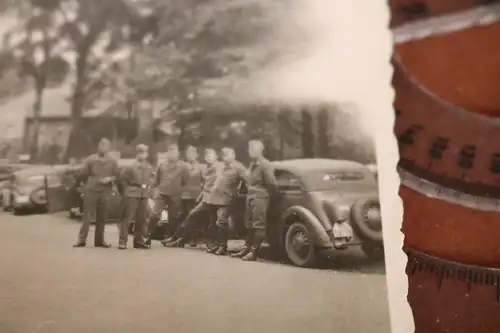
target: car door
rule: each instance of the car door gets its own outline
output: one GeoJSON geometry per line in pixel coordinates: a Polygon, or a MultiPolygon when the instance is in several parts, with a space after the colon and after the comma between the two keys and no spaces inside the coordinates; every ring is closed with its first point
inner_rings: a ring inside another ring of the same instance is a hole
{"type": "Polygon", "coordinates": [[[268,221],[268,226],[267,233],[269,242],[276,242],[279,235],[281,218],[284,211],[290,207],[296,205],[300,205],[304,199],[303,188],[299,179],[295,174],[287,170],[275,169],[275,176],[277,183],[278,196],[270,202],[270,208],[267,215],[268,221]]]}

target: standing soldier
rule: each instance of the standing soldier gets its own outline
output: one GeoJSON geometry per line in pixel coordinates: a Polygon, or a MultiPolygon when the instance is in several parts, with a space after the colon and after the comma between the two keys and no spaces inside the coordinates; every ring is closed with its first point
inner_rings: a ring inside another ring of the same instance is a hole
{"type": "Polygon", "coordinates": [[[217,228],[217,247],[208,250],[209,253],[214,253],[218,255],[223,255],[227,254],[227,245],[229,234],[229,206],[237,194],[237,190],[241,182],[247,182],[248,172],[241,163],[237,161],[234,149],[226,147],[222,149],[222,159],[223,163],[219,174],[207,199],[207,203],[218,207],[216,224],[217,228]]]}
{"type": "Polygon", "coordinates": [[[265,237],[267,222],[267,214],[270,198],[276,195],[277,185],[273,168],[270,162],[263,156],[264,146],[262,142],[257,140],[253,140],[248,142],[248,149],[250,157],[252,161],[249,168],[249,175],[247,185],[248,190],[245,217],[245,226],[247,229],[247,236],[246,243],[243,249],[231,256],[241,258],[246,261],[255,261],[258,256],[258,252],[265,237]]]}
{"type": "Polygon", "coordinates": [[[124,188],[124,215],[119,227],[119,249],[126,249],[130,221],[135,220],[133,248],[146,249],[151,247],[145,244],[144,236],[145,232],[145,225],[147,217],[147,207],[150,194],[150,187],[153,170],[152,166],[147,162],[148,152],[148,146],[143,144],[139,144],[136,149],[137,153],[136,160],[132,166],[125,169],[122,176],[124,188]]]}
{"type": "Polygon", "coordinates": [[[98,153],[89,157],[84,163],[82,170],[82,178],[86,180],[84,200],[84,210],[83,221],[79,233],[78,240],[74,247],[85,247],[88,234],[91,222],[95,219],[95,232],[94,245],[97,247],[108,248],[111,246],[104,241],[105,222],[108,216],[107,204],[113,190],[113,185],[117,180],[119,176],[119,169],[116,160],[108,155],[112,144],[108,139],[104,138],[100,140],[98,147],[98,153]]]}
{"type": "MultiPolygon", "coordinates": [[[[186,183],[183,188],[182,194],[183,212],[183,219],[186,219],[188,215],[193,209],[196,205],[197,201],[202,189],[203,179],[203,165],[197,161],[198,155],[197,149],[193,146],[188,146],[186,150],[186,163],[188,170],[188,178],[186,183]]],[[[194,248],[197,244],[197,235],[194,229],[193,231],[193,236],[191,239],[190,245],[194,248]]]]}
{"type": "Polygon", "coordinates": [[[206,168],[204,169],[203,176],[204,181],[202,190],[197,199],[197,205],[190,212],[186,218],[181,224],[174,235],[164,242],[164,246],[175,247],[183,247],[187,238],[192,237],[196,227],[201,223],[198,222],[202,221],[206,222],[206,218],[210,224],[215,223],[217,210],[218,207],[208,204],[208,197],[219,173],[220,167],[215,150],[211,149],[207,149],[205,152],[205,156],[206,168]]]}
{"type": "Polygon", "coordinates": [[[169,219],[169,227],[172,228],[176,226],[182,211],[182,190],[187,181],[189,175],[186,163],[179,159],[179,150],[177,144],[170,144],[167,151],[167,157],[166,161],[160,164],[157,169],[156,174],[155,187],[157,187],[159,194],[159,198],[155,204],[153,213],[148,223],[148,237],[146,241],[146,245],[151,245],[151,236],[158,224],[158,222],[161,218],[161,214],[166,206],[169,219]]]}

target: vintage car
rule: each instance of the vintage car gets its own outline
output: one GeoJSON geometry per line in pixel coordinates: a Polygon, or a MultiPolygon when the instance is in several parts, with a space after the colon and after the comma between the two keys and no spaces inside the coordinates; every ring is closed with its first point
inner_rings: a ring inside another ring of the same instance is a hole
{"type": "MultiPolygon", "coordinates": [[[[0,167],[0,205],[4,207],[4,191],[6,196],[9,190],[11,177],[14,172],[32,167],[34,165],[26,164],[2,164],[0,167]]],[[[7,207],[7,208],[8,211],[11,208],[7,207]]],[[[8,200],[7,202],[8,206],[9,204],[8,200]]]]}
{"type": "Polygon", "coordinates": [[[58,184],[61,180],[61,175],[70,166],[62,165],[51,166],[47,165],[32,165],[31,167],[22,169],[13,173],[10,177],[9,184],[3,191],[3,198],[4,210],[11,210],[16,215],[27,212],[45,212],[47,209],[46,185],[58,184]]]}
{"type": "Polygon", "coordinates": [[[351,161],[327,159],[296,159],[272,162],[275,169],[275,174],[278,184],[278,196],[275,201],[271,202],[268,217],[267,241],[275,253],[279,253],[291,264],[302,267],[312,267],[320,256],[327,256],[335,251],[339,251],[351,246],[360,246],[366,255],[373,259],[382,260],[384,255],[383,248],[382,227],[377,182],[372,172],[364,165],[351,161]],[[349,224],[353,230],[353,237],[339,243],[334,236],[337,222],[336,207],[350,210],[349,224]]]}

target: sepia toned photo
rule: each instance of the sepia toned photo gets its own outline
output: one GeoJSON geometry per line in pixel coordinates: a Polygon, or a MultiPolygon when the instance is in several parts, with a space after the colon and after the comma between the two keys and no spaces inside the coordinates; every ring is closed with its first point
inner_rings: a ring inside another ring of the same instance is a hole
{"type": "Polygon", "coordinates": [[[0,332],[251,332],[397,332],[407,319],[405,275],[400,230],[401,215],[396,166],[398,156],[392,128],[394,122],[389,14],[385,1],[361,1],[165,0],[0,0],[0,102],[0,250],[0,332]]]}

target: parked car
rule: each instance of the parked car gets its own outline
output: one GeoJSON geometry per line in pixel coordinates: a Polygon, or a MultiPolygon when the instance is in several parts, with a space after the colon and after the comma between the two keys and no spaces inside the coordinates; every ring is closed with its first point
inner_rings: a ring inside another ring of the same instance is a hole
{"type": "MultiPolygon", "coordinates": [[[[335,252],[354,246],[360,246],[366,255],[373,259],[382,260],[384,255],[383,248],[382,227],[377,182],[373,174],[366,166],[352,161],[325,159],[295,159],[272,162],[278,185],[278,197],[269,205],[267,239],[268,244],[288,262],[298,267],[310,267],[315,265],[320,256],[328,256],[335,252]],[[342,246],[338,246],[338,242],[331,231],[336,228],[337,219],[336,212],[337,206],[350,210],[349,224],[354,232],[354,237],[344,240],[342,246]]],[[[240,216],[238,224],[244,223],[240,216]]]]}
{"type": "Polygon", "coordinates": [[[0,165],[0,206],[4,206],[4,191],[8,191],[9,186],[11,177],[13,173],[19,170],[25,169],[33,166],[34,165],[26,164],[4,164],[0,165]]]}
{"type": "Polygon", "coordinates": [[[33,165],[29,167],[15,172],[11,176],[8,186],[4,189],[3,194],[4,210],[11,210],[16,215],[26,212],[45,212],[47,209],[47,199],[45,187],[45,178],[49,185],[54,184],[58,184],[61,180],[61,175],[68,166],[62,165],[53,166],[45,165],[33,165]]]}

